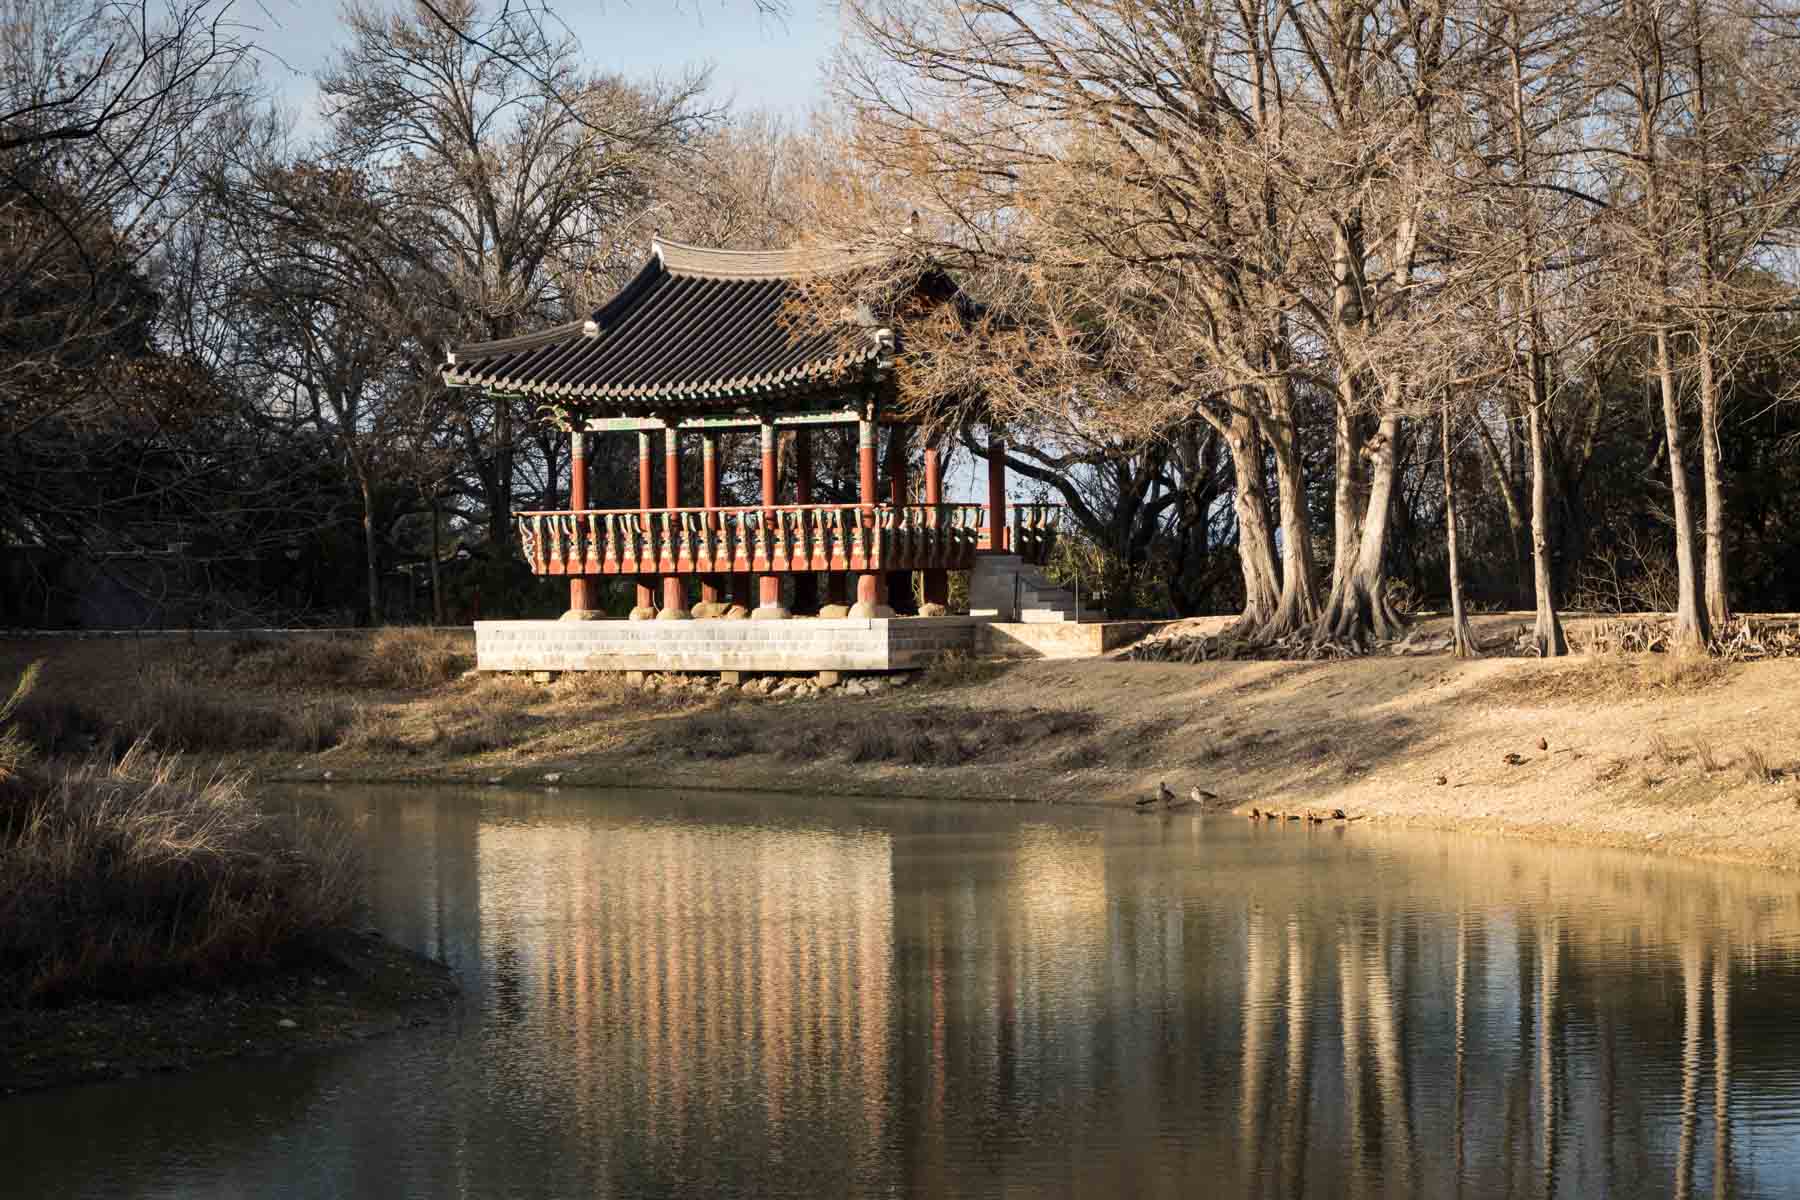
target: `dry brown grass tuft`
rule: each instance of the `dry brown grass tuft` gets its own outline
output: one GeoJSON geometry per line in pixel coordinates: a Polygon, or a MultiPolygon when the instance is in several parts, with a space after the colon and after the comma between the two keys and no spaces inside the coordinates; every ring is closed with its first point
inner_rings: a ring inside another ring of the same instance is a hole
{"type": "Polygon", "coordinates": [[[330,697],[277,708],[246,700],[228,688],[194,683],[166,670],[146,674],[128,689],[111,724],[111,745],[120,746],[146,740],[163,752],[229,752],[270,750],[314,752],[336,746],[355,718],[354,707],[346,700],[330,697]]]}
{"type": "Polygon", "coordinates": [[[18,776],[6,783],[0,818],[0,999],[18,1005],[54,1004],[93,995],[133,996],[178,980],[221,976],[280,958],[313,934],[345,924],[358,897],[361,864],[349,831],[332,818],[311,811],[270,814],[250,800],[240,776],[198,776],[141,741],[113,765],[95,760],[45,776],[18,776]]]}
{"type": "Polygon", "coordinates": [[[922,682],[932,687],[951,688],[971,686],[991,681],[1004,673],[1010,664],[1005,661],[981,658],[965,652],[953,651],[937,656],[922,674],[922,682]]]}
{"type": "Polygon", "coordinates": [[[1746,745],[1743,750],[1740,761],[1746,780],[1756,784],[1773,784],[1780,780],[1781,772],[1769,763],[1766,756],[1759,748],[1746,745]]]}
{"type": "Polygon", "coordinates": [[[375,688],[418,690],[449,682],[474,665],[465,639],[444,631],[420,628],[390,627],[367,633],[297,635],[275,639],[241,638],[226,642],[169,645],[161,656],[162,667],[186,678],[252,687],[315,688],[356,684],[375,688]]]}
{"type": "Polygon", "coordinates": [[[1701,737],[1695,740],[1693,750],[1695,758],[1704,773],[1710,775],[1724,770],[1725,764],[1718,756],[1714,743],[1709,738],[1701,737]]]}
{"type": "Polygon", "coordinates": [[[1579,655],[1538,668],[1523,669],[1500,676],[1489,683],[1488,698],[1520,705],[1549,705],[1640,699],[1647,690],[1684,695],[1707,691],[1728,681],[1737,670],[1734,664],[1714,657],[1606,652],[1579,655]]]}
{"type": "Polygon", "coordinates": [[[1647,759],[1652,759],[1664,766],[1677,766],[1683,764],[1691,757],[1689,753],[1673,745],[1661,733],[1654,733],[1649,737],[1647,759]]]}
{"type": "Polygon", "coordinates": [[[373,686],[401,689],[422,689],[451,681],[473,666],[473,657],[464,649],[461,641],[444,632],[428,629],[395,627],[378,630],[369,641],[362,667],[362,679],[373,686]]]}

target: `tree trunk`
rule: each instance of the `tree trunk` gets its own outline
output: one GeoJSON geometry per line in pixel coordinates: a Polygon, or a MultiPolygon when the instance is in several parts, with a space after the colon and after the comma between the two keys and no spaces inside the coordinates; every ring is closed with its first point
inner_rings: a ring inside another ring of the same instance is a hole
{"type": "Polygon", "coordinates": [[[1453,655],[1458,658],[1479,657],[1479,649],[1466,616],[1460,570],[1455,488],[1449,399],[1446,395],[1442,410],[1442,439],[1444,504],[1449,584],[1452,613],[1451,631],[1453,655]]]}
{"type": "Polygon", "coordinates": [[[1656,329],[1653,338],[1665,426],[1665,435],[1669,458],[1678,577],[1678,602],[1672,640],[1673,650],[1683,654],[1701,654],[1707,651],[1711,638],[1705,606],[1700,602],[1694,530],[1679,415],[1679,401],[1667,331],[1665,327],[1656,329]]]}
{"type": "Polygon", "coordinates": [[[1353,566],[1334,589],[1312,632],[1316,643],[1337,642],[1365,650],[1372,641],[1389,639],[1399,634],[1405,623],[1387,598],[1384,563],[1397,460],[1397,446],[1401,419],[1396,409],[1389,407],[1368,450],[1373,460],[1368,497],[1363,512],[1353,566]]]}
{"type": "Polygon", "coordinates": [[[1355,385],[1346,379],[1340,380],[1334,441],[1334,522],[1332,595],[1336,596],[1346,588],[1354,571],[1356,547],[1359,533],[1359,511],[1361,495],[1361,458],[1362,440],[1355,403],[1355,385]]]}
{"type": "Polygon", "coordinates": [[[1547,532],[1549,519],[1548,483],[1542,423],[1543,408],[1540,363],[1534,362],[1530,368],[1533,372],[1532,397],[1528,414],[1528,424],[1531,459],[1531,535],[1536,617],[1533,636],[1534,646],[1539,657],[1565,656],[1569,651],[1555,604],[1549,557],[1547,532]]]}
{"type": "Polygon", "coordinates": [[[1289,389],[1292,385],[1284,380],[1278,386],[1281,395],[1270,405],[1275,419],[1262,427],[1272,449],[1276,469],[1281,535],[1281,590],[1276,609],[1261,636],[1271,640],[1300,632],[1316,620],[1320,609],[1305,484],[1304,466],[1298,448],[1289,389]]]}
{"type": "Polygon", "coordinates": [[[430,496],[431,535],[430,542],[431,563],[430,574],[434,625],[442,626],[446,623],[441,581],[440,515],[439,498],[434,486],[430,496]]]}
{"type": "Polygon", "coordinates": [[[1699,218],[1701,306],[1695,320],[1700,391],[1703,482],[1705,509],[1705,607],[1713,630],[1721,629],[1730,617],[1725,557],[1725,506],[1719,448],[1718,389],[1714,369],[1711,321],[1716,263],[1712,209],[1710,201],[1711,172],[1709,148],[1708,100],[1703,8],[1699,0],[1692,0],[1690,7],[1694,56],[1694,104],[1696,121],[1695,142],[1700,152],[1700,176],[1696,194],[1699,218]]]}
{"type": "Polygon", "coordinates": [[[365,544],[368,620],[369,626],[377,626],[383,623],[379,570],[379,555],[375,532],[372,491],[365,472],[358,466],[357,475],[362,506],[362,527],[365,544]]]}
{"type": "Polygon", "coordinates": [[[1239,632],[1258,639],[1275,614],[1280,599],[1276,552],[1263,485],[1259,436],[1255,419],[1245,412],[1233,412],[1227,441],[1233,464],[1235,484],[1234,508],[1238,524],[1239,557],[1244,581],[1244,606],[1236,628],[1239,632]]]}
{"type": "Polygon", "coordinates": [[[1704,506],[1704,597],[1707,616],[1713,629],[1721,629],[1731,616],[1726,559],[1725,500],[1719,438],[1719,392],[1714,370],[1712,341],[1707,316],[1703,313],[1697,323],[1697,349],[1699,373],[1704,506]]]}

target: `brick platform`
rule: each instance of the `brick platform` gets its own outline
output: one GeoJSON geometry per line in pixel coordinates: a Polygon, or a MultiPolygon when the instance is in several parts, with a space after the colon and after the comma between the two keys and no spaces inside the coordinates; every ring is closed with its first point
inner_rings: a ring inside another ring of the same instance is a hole
{"type": "Polygon", "coordinates": [[[942,618],[737,620],[647,621],[482,621],[475,624],[478,669],[494,671],[737,671],[760,672],[878,671],[920,668],[945,652],[974,650],[979,622],[967,617],[942,618]]]}

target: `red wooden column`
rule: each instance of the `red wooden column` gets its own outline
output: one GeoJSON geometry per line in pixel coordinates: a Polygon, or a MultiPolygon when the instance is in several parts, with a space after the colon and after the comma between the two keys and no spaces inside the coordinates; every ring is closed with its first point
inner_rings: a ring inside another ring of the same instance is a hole
{"type": "Polygon", "coordinates": [[[989,444],[988,487],[989,550],[994,553],[1004,553],[1007,548],[1006,515],[1006,475],[1004,439],[996,432],[990,430],[989,444]]]}
{"type": "MultiPolygon", "coordinates": [[[[889,428],[889,464],[890,502],[897,514],[910,500],[909,458],[909,426],[897,424],[889,428]]],[[[886,571],[886,600],[897,614],[916,615],[916,606],[912,589],[912,574],[910,566],[906,569],[886,571]]]]}
{"type": "MultiPolygon", "coordinates": [[[[571,432],[570,443],[571,454],[570,497],[570,508],[578,512],[588,508],[588,475],[585,451],[585,432],[579,428],[571,432]]],[[[569,610],[563,614],[563,619],[577,620],[592,619],[599,614],[595,610],[594,597],[597,590],[597,581],[578,573],[569,578],[570,596],[569,610]]]]}
{"type": "MultiPolygon", "coordinates": [[[[717,431],[703,431],[703,505],[708,511],[705,515],[705,527],[709,534],[716,537],[719,527],[719,519],[715,511],[719,506],[719,485],[718,436],[717,431]]],[[[716,573],[702,575],[701,597],[702,603],[717,604],[723,599],[722,576],[716,573]]]]}
{"type": "MultiPolygon", "coordinates": [[[[670,427],[665,430],[665,508],[675,510],[680,508],[680,481],[678,435],[676,428],[670,427]]],[[[686,604],[685,580],[681,575],[671,572],[663,577],[663,604],[657,620],[681,620],[692,619],[686,604]]],[[[674,555],[674,545],[669,550],[674,555]]]]}
{"type": "MultiPolygon", "coordinates": [[[[858,429],[860,518],[871,553],[877,545],[880,532],[876,519],[877,504],[876,425],[873,420],[861,420],[858,429]]],[[[857,574],[856,603],[850,610],[853,617],[867,618],[892,616],[892,610],[886,606],[885,581],[880,571],[866,570],[857,574]]]]}
{"type": "MultiPolygon", "coordinates": [[[[778,499],[778,481],[775,428],[772,422],[765,420],[760,425],[761,452],[762,520],[771,532],[768,542],[772,553],[780,553],[782,549],[782,534],[775,509],[778,499]]],[[[781,575],[771,572],[758,576],[758,605],[751,617],[757,620],[785,619],[791,614],[781,606],[781,575]]]]}
{"type": "MultiPolygon", "coordinates": [[[[647,530],[654,503],[651,438],[649,432],[639,431],[638,436],[638,499],[641,518],[647,530]]],[[[639,574],[636,578],[636,603],[629,616],[633,620],[646,620],[655,618],[655,592],[650,582],[651,576],[639,574]]]]}
{"type": "MultiPolygon", "coordinates": [[[[813,477],[811,431],[803,425],[795,429],[794,440],[796,476],[795,504],[808,505],[813,503],[812,485],[813,477]]],[[[812,615],[818,612],[818,581],[816,572],[808,569],[795,575],[793,612],[812,615]]],[[[802,552],[810,557],[812,550],[811,544],[798,547],[802,552]]]]}
{"type": "MultiPolygon", "coordinates": [[[[924,502],[931,507],[943,504],[940,449],[936,436],[927,441],[924,451],[924,502]]],[[[934,566],[923,572],[923,599],[925,604],[947,607],[949,594],[948,585],[948,569],[934,566]]],[[[942,528],[942,514],[934,511],[928,517],[932,529],[937,530],[942,528]]]]}

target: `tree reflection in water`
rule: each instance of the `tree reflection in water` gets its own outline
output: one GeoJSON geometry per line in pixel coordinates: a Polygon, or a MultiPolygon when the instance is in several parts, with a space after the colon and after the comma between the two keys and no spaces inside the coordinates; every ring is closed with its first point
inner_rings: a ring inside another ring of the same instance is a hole
{"type": "Polygon", "coordinates": [[[1399,1197],[1782,1196],[1800,1176],[1800,1055],[1786,1022],[1800,995],[1800,882],[1791,877],[1491,840],[1246,828],[1242,822],[762,797],[337,791],[330,800],[364,819],[376,866],[373,905],[384,929],[457,965],[467,992],[458,1021],[290,1069],[252,1062],[203,1075],[6,1101],[0,1146],[19,1194],[146,1195],[1040,1195],[1399,1197]],[[1732,1073],[1734,1043],[1754,1071],[1732,1073]]]}

